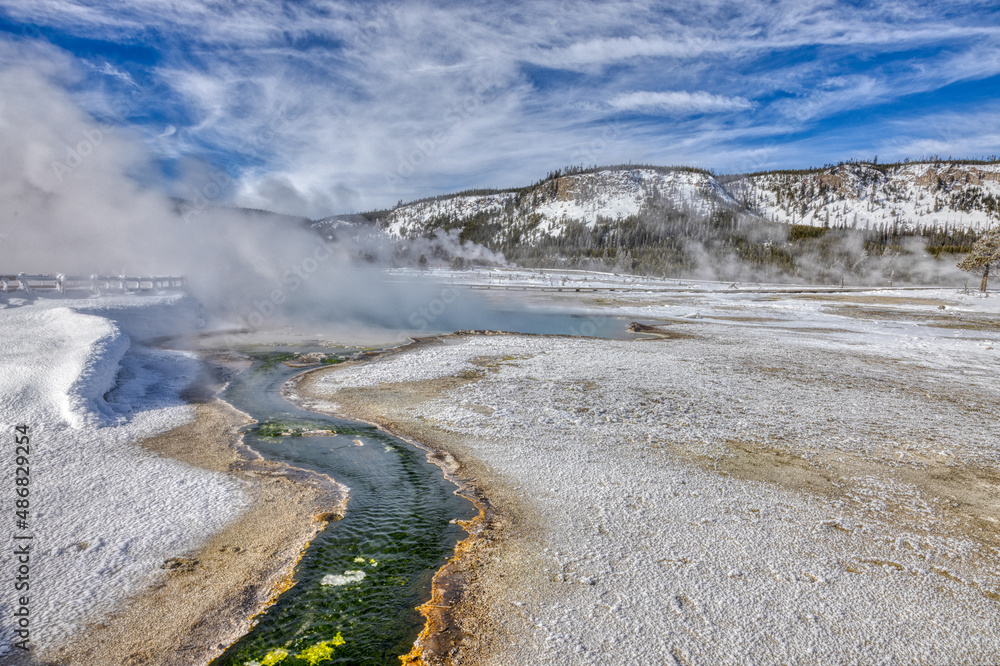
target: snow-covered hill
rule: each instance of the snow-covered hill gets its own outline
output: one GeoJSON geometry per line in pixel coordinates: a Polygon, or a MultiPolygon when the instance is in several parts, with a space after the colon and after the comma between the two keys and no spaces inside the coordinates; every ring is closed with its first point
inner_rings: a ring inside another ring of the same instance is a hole
{"type": "Polygon", "coordinates": [[[734,207],[738,203],[711,174],[699,170],[666,168],[610,168],[589,172],[560,176],[531,187],[501,192],[443,197],[406,204],[391,211],[382,223],[389,235],[395,238],[413,237],[423,233],[429,228],[462,226],[476,218],[500,224],[499,234],[504,227],[520,229],[526,240],[563,235],[570,224],[578,222],[592,228],[600,219],[617,220],[636,214],[653,200],[668,201],[674,206],[698,214],[706,214],[717,206],[734,207]]]}
{"type": "Polygon", "coordinates": [[[608,270],[649,275],[681,275],[727,279],[750,272],[763,278],[779,273],[807,280],[831,280],[847,274],[866,279],[930,279],[955,265],[957,255],[969,251],[982,232],[1000,223],[1000,161],[936,162],[888,164],[847,163],[818,169],[718,176],[708,171],[688,167],[615,166],[558,172],[533,185],[515,189],[468,191],[401,204],[391,210],[317,220],[312,226],[325,237],[372,241],[360,255],[370,262],[383,258],[398,266],[449,266],[513,264],[522,266],[608,270]],[[824,227],[841,231],[826,235],[824,227]]]}
{"type": "Polygon", "coordinates": [[[420,234],[428,224],[445,217],[465,220],[481,214],[500,214],[511,205],[516,205],[517,195],[513,192],[502,192],[493,194],[444,197],[421,201],[398,207],[391,212],[385,221],[387,233],[394,238],[405,238],[420,234]]]}
{"type": "Polygon", "coordinates": [[[810,172],[776,172],[757,174],[728,183],[729,191],[752,210],[773,221],[814,226],[846,227],[863,229],[897,225],[912,230],[938,228],[984,230],[1000,221],[1000,164],[912,163],[885,167],[866,164],[847,164],[810,172]]]}
{"type": "Polygon", "coordinates": [[[680,167],[610,167],[554,177],[532,186],[512,190],[475,192],[441,196],[401,205],[382,214],[368,218],[394,239],[415,238],[438,228],[455,229],[479,228],[475,236],[481,243],[515,235],[520,243],[531,244],[563,236],[581,224],[591,229],[600,221],[614,222],[649,211],[652,207],[681,211],[693,218],[704,218],[718,210],[731,211],[770,222],[865,229],[894,228],[898,230],[985,230],[1000,221],[1000,164],[931,162],[888,165],[850,163],[817,170],[768,172],[743,176],[716,177],[707,171],[680,167]],[[489,225],[491,238],[483,238],[482,226],[489,225]]]}

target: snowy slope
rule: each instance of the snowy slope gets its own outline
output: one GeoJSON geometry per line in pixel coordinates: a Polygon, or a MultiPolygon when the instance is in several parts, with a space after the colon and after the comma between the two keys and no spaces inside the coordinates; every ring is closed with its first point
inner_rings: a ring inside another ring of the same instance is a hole
{"type": "Polygon", "coordinates": [[[496,213],[503,209],[506,204],[515,200],[513,193],[498,193],[489,195],[471,196],[458,196],[414,203],[394,210],[390,216],[386,230],[392,237],[401,238],[420,233],[428,222],[442,216],[454,216],[460,219],[471,217],[484,212],[496,213]]]}
{"type": "Polygon", "coordinates": [[[771,173],[752,176],[727,185],[762,216],[779,222],[818,226],[873,228],[897,225],[909,228],[927,227],[984,230],[1000,221],[1000,165],[914,163],[881,169],[861,164],[850,164],[804,174],[771,173]]]}
{"type": "Polygon", "coordinates": [[[696,213],[706,213],[716,206],[737,204],[734,198],[710,175],[700,171],[637,168],[633,169],[608,169],[559,177],[525,190],[478,195],[446,197],[404,205],[393,210],[386,219],[385,228],[392,237],[399,238],[422,234],[430,222],[447,217],[456,223],[487,212],[511,226],[528,226],[529,236],[541,234],[559,236],[564,232],[568,223],[577,222],[592,226],[601,218],[615,220],[636,214],[653,197],[668,200],[676,207],[696,213]]]}
{"type": "Polygon", "coordinates": [[[593,226],[600,217],[615,221],[638,213],[652,201],[699,216],[720,208],[737,209],[780,223],[822,226],[869,228],[887,227],[985,230],[1000,221],[1000,164],[911,163],[893,166],[847,164],[816,171],[762,173],[721,182],[707,172],[678,168],[611,168],[554,178],[529,188],[484,194],[445,196],[398,206],[381,221],[382,228],[393,238],[416,237],[437,226],[462,227],[480,215],[508,230],[521,230],[523,242],[564,235],[568,225],[575,222],[593,226]]]}
{"type": "Polygon", "coordinates": [[[593,225],[599,216],[614,219],[636,214],[652,195],[671,200],[675,207],[688,209],[698,213],[707,213],[718,200],[731,204],[736,203],[713,177],[703,173],[682,171],[664,173],[643,169],[619,171],[605,171],[562,178],[557,181],[556,196],[535,208],[535,212],[540,214],[550,222],[549,226],[554,233],[560,227],[552,222],[564,219],[582,221],[589,226],[593,225]]]}
{"type": "MultiPolygon", "coordinates": [[[[71,300],[39,299],[33,303],[15,298],[6,299],[0,311],[0,422],[9,440],[19,423],[30,427],[30,527],[17,533],[33,534],[30,591],[33,644],[52,647],[157,577],[164,559],[186,553],[238,514],[246,496],[237,483],[222,476],[148,454],[134,445],[138,440],[173,428],[191,419],[191,408],[179,397],[198,371],[198,362],[186,354],[143,348],[134,341],[149,333],[162,331],[163,324],[193,317],[187,298],[153,296],[71,300]]],[[[0,620],[0,655],[10,649],[10,616],[7,612],[0,620]]],[[[3,506],[14,507],[13,483],[5,483],[0,491],[3,506]]],[[[13,586],[2,586],[0,606],[12,608],[13,586]]]]}

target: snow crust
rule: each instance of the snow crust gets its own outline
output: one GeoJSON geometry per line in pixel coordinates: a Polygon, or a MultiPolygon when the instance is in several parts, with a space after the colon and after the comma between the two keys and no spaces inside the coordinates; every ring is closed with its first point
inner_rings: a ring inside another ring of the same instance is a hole
{"type": "Polygon", "coordinates": [[[328,374],[320,378],[316,383],[320,390],[335,391],[343,387],[365,387],[376,386],[384,382],[413,381],[425,381],[453,375],[476,368],[468,359],[457,357],[449,347],[429,349],[422,357],[420,363],[408,368],[401,374],[390,377],[382,372],[368,369],[375,366],[366,365],[361,366],[348,372],[328,374]]]}
{"type": "MultiPolygon", "coordinates": [[[[947,518],[943,505],[908,473],[997,467],[1000,431],[994,416],[1000,393],[995,381],[1000,334],[834,314],[826,302],[762,299],[720,292],[680,302],[620,305],[617,312],[699,322],[675,326],[696,336],[691,339],[624,341],[513,336],[472,337],[331,372],[329,388],[419,381],[467,370],[486,356],[484,377],[416,408],[414,415],[464,436],[470,451],[544,518],[534,559],[538,572],[491,590],[499,620],[514,637],[505,654],[508,663],[702,664],[841,663],[990,663],[1000,657],[1000,552],[960,531],[942,530],[947,518]],[[756,465],[777,449],[829,473],[845,490],[824,493],[714,470],[717,463],[740,453],[733,443],[756,451],[756,465]],[[736,321],[749,314],[766,321],[736,321]]],[[[926,294],[928,313],[943,299],[961,311],[996,313],[998,299],[973,299],[942,289],[926,294]]],[[[885,295],[914,298],[911,291],[885,295]]]]}
{"type": "Polygon", "coordinates": [[[119,327],[109,320],[86,315],[72,316],[72,312],[54,311],[62,316],[57,319],[62,323],[94,331],[95,337],[85,341],[86,346],[81,349],[87,354],[67,369],[67,376],[77,377],[65,392],[66,402],[62,413],[68,423],[76,429],[86,425],[99,426],[117,422],[114,411],[104,398],[105,393],[115,386],[119,368],[130,345],[130,340],[119,327]],[[95,321],[81,321],[82,318],[95,321]]]}
{"type": "MultiPolygon", "coordinates": [[[[30,529],[12,532],[35,535],[31,543],[30,599],[32,642],[36,647],[53,647],[163,574],[160,567],[168,557],[186,554],[237,515],[248,499],[239,482],[147,453],[135,445],[140,440],[189,422],[193,411],[179,396],[198,372],[198,361],[189,354],[148,348],[136,342],[199,319],[193,304],[183,297],[126,296],[95,299],[5,299],[0,314],[0,421],[13,450],[14,426],[24,424],[30,427],[30,529]]],[[[11,614],[6,612],[0,620],[0,655],[11,651],[11,614]]],[[[10,584],[1,587],[0,605],[11,609],[18,595],[10,584]]],[[[15,506],[13,481],[0,488],[0,500],[6,508],[15,506]]]]}

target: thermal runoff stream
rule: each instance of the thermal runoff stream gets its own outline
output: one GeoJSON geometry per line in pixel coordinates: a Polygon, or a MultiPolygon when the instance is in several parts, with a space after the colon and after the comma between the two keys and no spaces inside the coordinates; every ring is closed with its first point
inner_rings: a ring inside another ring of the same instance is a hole
{"type": "MultiPolygon", "coordinates": [[[[426,460],[425,452],[371,426],[300,409],[282,397],[281,386],[301,370],[279,362],[291,356],[313,352],[332,353],[330,348],[268,346],[266,352],[249,350],[258,361],[234,380],[221,397],[259,422],[245,434],[246,443],[265,457],[326,475],[349,488],[345,518],[327,526],[310,545],[294,573],[295,584],[261,618],[253,630],[213,662],[213,666],[281,665],[290,666],[313,663],[390,664],[409,651],[425,620],[415,609],[430,598],[431,577],[446,562],[465,533],[455,521],[472,519],[478,513],[471,502],[455,494],[457,487],[445,478],[441,469],[426,460]]],[[[622,338],[632,337],[624,319],[536,311],[529,316],[510,314],[492,322],[520,332],[622,338]]]]}
{"type": "MultiPolygon", "coordinates": [[[[221,397],[262,423],[246,434],[246,443],[266,457],[325,474],[350,488],[345,518],[331,524],[315,538],[295,570],[295,584],[262,616],[254,629],[213,662],[214,666],[281,663],[286,666],[310,663],[310,655],[333,654],[324,664],[388,664],[409,651],[424,621],[415,608],[429,598],[432,576],[446,561],[465,532],[453,521],[471,519],[477,512],[470,501],[455,495],[456,486],[445,479],[440,469],[427,461],[422,450],[369,426],[298,409],[282,397],[280,387],[299,370],[265,358],[235,379],[221,397]],[[277,431],[331,430],[337,433],[324,436],[264,436],[277,431]]],[[[297,352],[315,351],[296,347],[297,352]]]]}

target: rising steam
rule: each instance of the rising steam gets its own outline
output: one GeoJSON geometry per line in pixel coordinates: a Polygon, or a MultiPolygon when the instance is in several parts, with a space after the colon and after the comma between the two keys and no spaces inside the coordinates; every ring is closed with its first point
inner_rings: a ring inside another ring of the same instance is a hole
{"type": "MultiPolygon", "coordinates": [[[[394,329],[421,329],[420,309],[443,300],[440,286],[385,281],[383,271],[401,251],[375,233],[364,233],[364,225],[348,226],[330,239],[321,237],[304,219],[221,207],[233,180],[229,173],[189,164],[180,189],[195,194],[181,201],[140,183],[150,180],[152,161],[129,129],[100,123],[81,111],[53,78],[66,77],[68,69],[52,68],[47,71],[23,67],[0,70],[0,90],[6,91],[0,116],[0,183],[0,273],[185,275],[195,296],[217,320],[246,328],[268,328],[290,321],[333,321],[394,329]]],[[[454,317],[485,316],[490,308],[465,294],[444,293],[448,307],[434,316],[434,331],[462,325],[454,317]]],[[[420,240],[405,252],[414,258],[425,252],[467,253],[469,258],[503,259],[482,248],[463,245],[451,234],[420,240]]]]}

